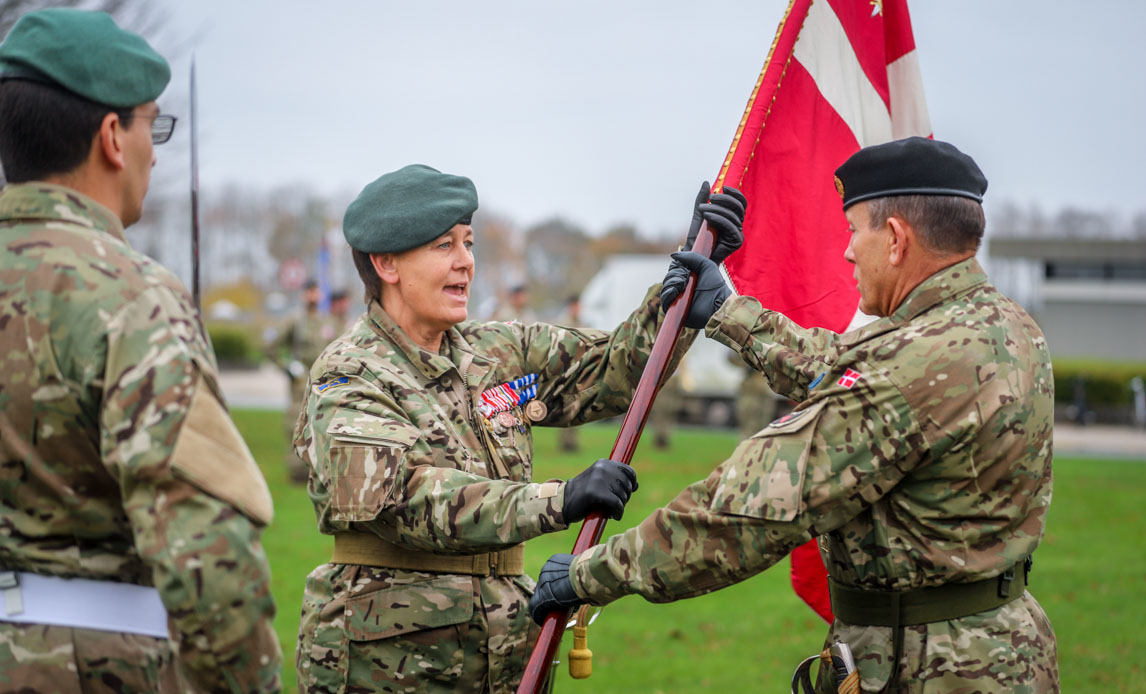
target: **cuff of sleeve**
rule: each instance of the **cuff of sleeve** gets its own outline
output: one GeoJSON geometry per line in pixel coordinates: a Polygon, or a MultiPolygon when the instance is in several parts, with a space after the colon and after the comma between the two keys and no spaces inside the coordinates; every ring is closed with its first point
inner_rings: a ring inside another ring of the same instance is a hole
{"type": "Polygon", "coordinates": [[[593,605],[605,605],[622,596],[626,593],[614,579],[608,563],[606,545],[599,545],[578,555],[570,566],[570,577],[572,585],[579,598],[593,605]]]}
{"type": "Polygon", "coordinates": [[[542,532],[551,531],[544,526],[555,526],[552,530],[559,530],[568,528],[562,512],[564,504],[564,494],[566,483],[558,479],[552,479],[542,483],[530,483],[524,492],[520,507],[523,517],[536,517],[543,528],[542,532]]]}
{"type": "Polygon", "coordinates": [[[704,331],[708,337],[717,341],[739,352],[748,341],[752,331],[760,319],[763,309],[759,301],[754,297],[741,295],[728,298],[709,320],[704,331]]]}

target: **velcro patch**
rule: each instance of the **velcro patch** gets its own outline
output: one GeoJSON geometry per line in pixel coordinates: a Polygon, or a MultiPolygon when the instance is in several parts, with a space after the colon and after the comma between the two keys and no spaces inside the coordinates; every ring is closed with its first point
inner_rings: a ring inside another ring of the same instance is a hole
{"type": "Polygon", "coordinates": [[[861,374],[849,368],[845,372],[837,382],[838,385],[848,389],[852,388],[856,383],[861,374]]]}
{"type": "Polygon", "coordinates": [[[809,411],[805,409],[806,410],[797,410],[789,413],[773,421],[769,425],[769,427],[777,427],[793,421],[805,415],[809,411]]]}
{"type": "Polygon", "coordinates": [[[344,376],[315,386],[317,392],[321,393],[330,388],[349,384],[349,377],[344,376]]]}

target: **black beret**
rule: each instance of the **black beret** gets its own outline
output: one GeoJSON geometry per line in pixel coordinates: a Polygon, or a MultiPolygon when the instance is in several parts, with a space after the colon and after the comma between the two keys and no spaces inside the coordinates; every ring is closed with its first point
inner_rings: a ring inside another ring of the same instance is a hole
{"type": "Polygon", "coordinates": [[[470,178],[442,173],[426,165],[411,165],[384,175],[366,186],[346,210],[343,221],[343,233],[349,245],[356,250],[367,253],[397,253],[428,243],[460,223],[468,223],[478,206],[476,189],[470,178]]]}
{"type": "Polygon", "coordinates": [[[845,210],[855,203],[870,199],[904,195],[929,195],[965,197],[980,202],[987,188],[987,180],[972,158],[963,153],[951,144],[921,137],[911,137],[861,149],[846,160],[835,172],[835,183],[845,210]]]}
{"type": "Polygon", "coordinates": [[[35,11],[22,16],[11,29],[0,48],[0,79],[26,79],[58,86],[91,101],[114,108],[129,108],[156,100],[168,83],[171,75],[169,65],[142,37],[119,28],[108,14],[101,12],[56,8],[35,11]]]}

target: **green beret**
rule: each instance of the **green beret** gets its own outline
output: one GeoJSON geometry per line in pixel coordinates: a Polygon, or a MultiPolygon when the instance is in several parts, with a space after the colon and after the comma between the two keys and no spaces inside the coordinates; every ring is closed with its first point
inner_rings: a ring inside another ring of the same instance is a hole
{"type": "Polygon", "coordinates": [[[965,197],[980,202],[987,188],[987,180],[973,159],[950,144],[921,137],[912,137],[860,149],[835,171],[835,182],[845,210],[855,203],[876,198],[906,195],[928,195],[965,197]]]}
{"type": "Polygon", "coordinates": [[[347,209],[343,221],[343,233],[349,245],[356,250],[368,253],[397,253],[428,243],[460,223],[467,223],[478,207],[477,189],[469,178],[442,173],[426,165],[409,165],[397,171],[385,174],[365,187],[347,209]]]}
{"type": "Polygon", "coordinates": [[[142,37],[119,28],[107,13],[58,8],[39,10],[26,14],[17,21],[0,47],[0,79],[26,79],[55,85],[84,98],[114,108],[129,108],[155,100],[163,91],[170,79],[171,73],[167,62],[142,37]]]}

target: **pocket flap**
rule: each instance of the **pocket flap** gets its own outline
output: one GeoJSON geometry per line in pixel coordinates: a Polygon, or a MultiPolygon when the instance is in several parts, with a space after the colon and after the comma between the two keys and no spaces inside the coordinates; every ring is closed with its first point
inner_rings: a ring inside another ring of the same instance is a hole
{"type": "Polygon", "coordinates": [[[381,417],[362,411],[345,408],[336,408],[326,431],[334,439],[343,443],[408,448],[414,444],[420,436],[420,431],[407,422],[381,417]]]}
{"type": "Polygon", "coordinates": [[[410,632],[458,624],[468,621],[473,613],[473,579],[468,576],[445,575],[407,585],[397,586],[349,599],[346,604],[347,633],[351,640],[364,641],[384,639],[410,632]]]}
{"type": "Polygon", "coordinates": [[[762,430],[753,436],[754,438],[780,435],[797,432],[814,420],[828,401],[827,397],[822,399],[806,407],[796,409],[770,423],[762,430]]]}
{"type": "Polygon", "coordinates": [[[803,507],[803,488],[814,426],[828,399],[822,399],[806,408],[795,412],[796,416],[779,419],[754,436],[742,443],[723,467],[719,481],[713,493],[710,508],[720,513],[783,522],[793,521],[803,507]]]}

